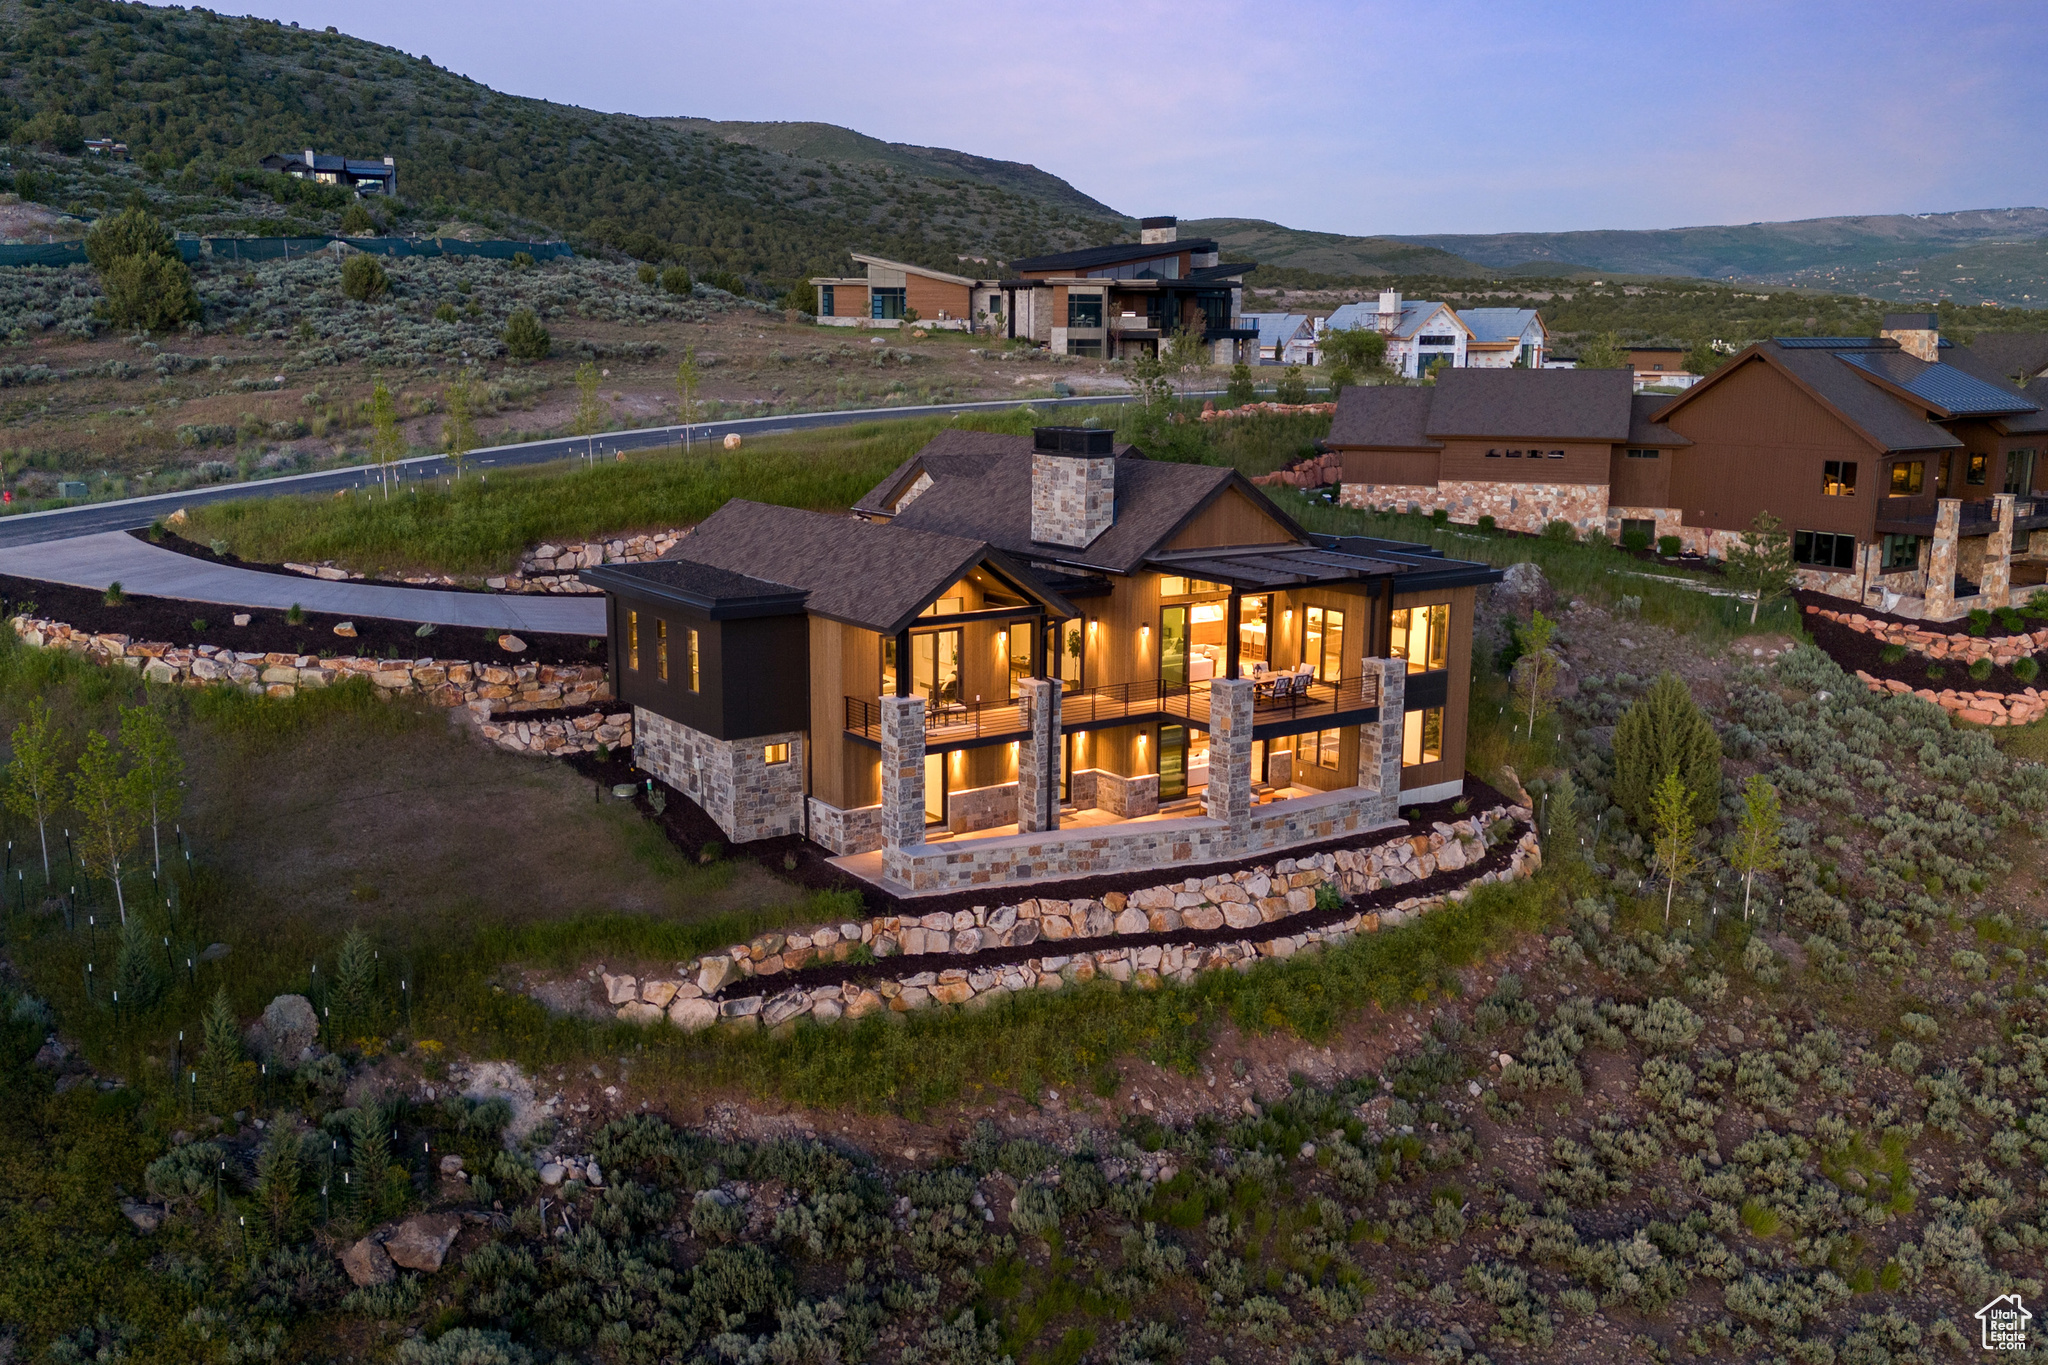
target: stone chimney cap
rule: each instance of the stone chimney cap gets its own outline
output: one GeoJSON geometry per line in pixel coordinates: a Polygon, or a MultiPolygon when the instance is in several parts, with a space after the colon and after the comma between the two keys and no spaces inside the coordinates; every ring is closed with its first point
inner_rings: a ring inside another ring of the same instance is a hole
{"type": "Polygon", "coordinates": [[[1140,219],[1140,229],[1151,229],[1171,227],[1177,226],[1177,216],[1157,216],[1140,219]]]}
{"type": "Polygon", "coordinates": [[[1913,330],[1939,331],[1939,314],[1931,312],[1913,312],[1911,313],[1888,313],[1883,316],[1882,329],[1886,331],[1913,330]]]}

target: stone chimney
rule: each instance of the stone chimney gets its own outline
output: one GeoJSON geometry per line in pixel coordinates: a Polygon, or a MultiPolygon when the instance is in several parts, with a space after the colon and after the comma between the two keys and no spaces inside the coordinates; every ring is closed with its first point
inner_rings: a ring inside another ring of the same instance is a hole
{"type": "Polygon", "coordinates": [[[1896,342],[1905,353],[1930,363],[1938,362],[1940,341],[1938,315],[1932,312],[1885,314],[1880,332],[1882,338],[1896,342]]]}
{"type": "Polygon", "coordinates": [[[1089,545],[1113,524],[1115,517],[1115,470],[1114,439],[1112,431],[1077,427],[1043,427],[1034,429],[1031,524],[1033,542],[1078,549],[1089,545]]]}
{"type": "Polygon", "coordinates": [[[1379,293],[1377,330],[1390,333],[1397,328],[1403,306],[1400,291],[1386,290],[1379,293]]]}
{"type": "Polygon", "coordinates": [[[1176,242],[1177,238],[1177,218],[1172,216],[1147,217],[1141,220],[1141,244],[1148,245],[1176,242]]]}

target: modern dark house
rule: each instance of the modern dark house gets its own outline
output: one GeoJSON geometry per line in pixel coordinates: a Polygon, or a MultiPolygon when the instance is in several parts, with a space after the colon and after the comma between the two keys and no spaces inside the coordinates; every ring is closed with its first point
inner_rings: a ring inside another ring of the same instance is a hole
{"type": "Polygon", "coordinates": [[[733,501],[656,563],[586,569],[582,578],[607,592],[614,677],[636,716],[636,762],[700,804],[736,841],[800,832],[875,878],[916,890],[1228,859],[1387,824],[1399,805],[1447,798],[1462,789],[1474,595],[1501,574],[1412,544],[1310,536],[1235,470],[1153,461],[1095,429],[1045,428],[1026,438],[952,431],[935,439],[864,497],[849,518],[733,501]]]}
{"type": "Polygon", "coordinates": [[[1012,277],[997,283],[1004,296],[1005,334],[1045,342],[1054,353],[1113,359],[1156,353],[1162,342],[1184,327],[1198,330],[1214,364],[1258,361],[1259,330],[1255,322],[1243,316],[1243,278],[1255,264],[1222,262],[1219,244],[1211,239],[1179,239],[1175,217],[1141,219],[1140,241],[1020,259],[1010,262],[1012,277]]]}
{"type": "Polygon", "coordinates": [[[1902,615],[1941,621],[2032,595],[2048,564],[2048,475],[2039,456],[2048,436],[2048,393],[1996,378],[2003,356],[1951,363],[1933,314],[1893,314],[1877,337],[1786,337],[1751,345],[1680,396],[1632,395],[1627,371],[1446,371],[1433,389],[1363,388],[1344,392],[1328,443],[1343,452],[1342,498],[1348,505],[1444,508],[1460,523],[1491,515],[1504,528],[1532,531],[1561,518],[1578,530],[1675,536],[1687,550],[1720,558],[1763,511],[1789,528],[1803,586],[1902,615]]]}
{"type": "Polygon", "coordinates": [[[259,164],[262,169],[322,183],[340,185],[353,189],[358,195],[396,195],[395,158],[388,156],[373,160],[318,154],[309,148],[299,152],[275,154],[264,157],[259,164]]]}

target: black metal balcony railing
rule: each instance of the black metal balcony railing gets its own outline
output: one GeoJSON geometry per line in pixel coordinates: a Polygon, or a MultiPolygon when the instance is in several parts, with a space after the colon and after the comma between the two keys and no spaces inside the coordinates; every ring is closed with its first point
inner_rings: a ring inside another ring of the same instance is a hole
{"type": "MultiPolygon", "coordinates": [[[[927,747],[1019,735],[1027,731],[1022,709],[1017,703],[965,704],[928,701],[925,718],[925,742],[927,747]]],[[[881,700],[847,696],[845,700],[845,727],[847,732],[879,744],[882,737],[881,700]]]]}
{"type": "MultiPolygon", "coordinates": [[[[1151,679],[1066,692],[1060,704],[1063,730],[1089,729],[1125,721],[1136,722],[1157,718],[1174,719],[1206,727],[1210,720],[1211,684],[1207,681],[1173,686],[1151,679]]],[[[1349,713],[1378,706],[1380,697],[1378,673],[1367,673],[1333,682],[1311,682],[1297,691],[1289,674],[1259,682],[1254,694],[1254,726],[1349,713]]],[[[925,741],[928,748],[1022,735],[1027,730],[1022,708],[1014,702],[971,705],[928,702],[925,741]]],[[[848,696],[844,698],[846,732],[878,744],[881,740],[881,700],[848,696]]]]}
{"type": "MultiPolygon", "coordinates": [[[[1887,497],[1878,504],[1877,517],[1881,530],[1891,527],[1910,527],[1918,533],[1931,535],[1937,523],[1940,499],[1932,495],[1887,497]]],[[[1996,525],[1996,505],[1990,497],[1960,499],[1958,507],[1958,534],[1963,537],[1987,535],[1996,525]]],[[[2048,503],[2035,496],[2017,498],[2014,507],[2015,529],[2036,529],[2044,515],[2048,515],[2048,503]]]]}

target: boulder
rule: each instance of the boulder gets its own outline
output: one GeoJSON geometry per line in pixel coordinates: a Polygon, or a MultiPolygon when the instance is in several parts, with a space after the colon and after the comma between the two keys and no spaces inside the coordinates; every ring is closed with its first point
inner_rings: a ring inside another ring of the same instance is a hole
{"type": "Polygon", "coordinates": [[[164,1212],[154,1206],[131,1199],[123,1199],[119,1205],[121,1213],[131,1222],[140,1233],[147,1235],[155,1233],[161,1225],[164,1212]]]}
{"type": "Polygon", "coordinates": [[[542,1164],[538,1172],[539,1179],[543,1185],[551,1186],[559,1186],[566,1177],[566,1167],[560,1163],[551,1161],[542,1164]]]}
{"type": "Polygon", "coordinates": [[[1228,902],[1221,909],[1221,917],[1231,928],[1242,929],[1254,927],[1263,922],[1263,918],[1257,906],[1238,902],[1228,902]]]}
{"type": "Polygon", "coordinates": [[[396,1272],[391,1259],[384,1246],[370,1237],[363,1237],[338,1255],[341,1265],[353,1284],[359,1287],[369,1287],[387,1284],[396,1279],[396,1272]]]}
{"type": "Polygon", "coordinates": [[[678,998],[672,1002],[667,1011],[670,1021],[679,1028],[692,1032],[708,1027],[719,1018],[719,1009],[716,1003],[704,998],[678,998]]]}
{"type": "Polygon", "coordinates": [[[1113,922],[1115,930],[1118,934],[1141,934],[1149,931],[1148,916],[1135,903],[1130,905],[1120,914],[1116,916],[1113,922]]]}
{"type": "Polygon", "coordinates": [[[641,983],[640,998],[659,1009],[665,1009],[675,998],[678,992],[678,983],[671,981],[649,981],[641,983]]]}
{"type": "Polygon", "coordinates": [[[309,1001],[302,995],[288,994],[276,997],[266,1007],[260,1019],[250,1032],[251,1048],[265,1061],[293,1064],[302,1059],[315,1044],[318,1034],[318,1017],[309,1001]]]}
{"type": "Polygon", "coordinates": [[[965,1003],[975,995],[970,982],[963,980],[937,983],[930,988],[932,998],[943,1004],[956,1005],[965,1003]]]}
{"type": "MultiPolygon", "coordinates": [[[[1204,931],[1211,930],[1221,927],[1225,921],[1224,911],[1213,906],[1205,906],[1190,909],[1181,916],[1183,923],[1187,928],[1204,931]]],[[[1225,904],[1242,906],[1243,902],[1232,901],[1225,904]]]]}
{"type": "Polygon", "coordinates": [[[614,975],[607,973],[602,975],[602,981],[607,993],[608,1003],[617,1006],[626,1004],[638,998],[638,985],[637,978],[631,975],[614,975]]]}
{"type": "Polygon", "coordinates": [[[602,1172],[599,1163],[595,1160],[587,1161],[584,1171],[584,1182],[591,1187],[601,1187],[603,1183],[602,1172]]]}
{"type": "Polygon", "coordinates": [[[452,1179],[461,1175],[464,1168],[464,1159],[460,1155],[450,1154],[442,1157],[438,1164],[439,1172],[444,1179],[452,1179]]]}
{"type": "Polygon", "coordinates": [[[358,634],[353,622],[345,621],[336,624],[333,628],[333,632],[336,636],[344,638],[356,638],[358,634]]]}
{"type": "Polygon", "coordinates": [[[739,975],[737,969],[731,957],[715,956],[702,959],[697,978],[697,985],[707,995],[715,994],[739,975]]]}
{"type": "Polygon", "coordinates": [[[408,1269],[429,1273],[439,1271],[462,1226],[460,1216],[453,1214],[423,1214],[408,1219],[387,1238],[383,1248],[390,1262],[408,1269]]]}
{"type": "Polygon", "coordinates": [[[642,1025],[652,1025],[664,1017],[664,1010],[659,1006],[637,999],[620,1006],[618,1017],[621,1021],[642,1025]]]}
{"type": "Polygon", "coordinates": [[[519,637],[509,633],[497,636],[497,643],[499,648],[509,653],[523,652],[526,648],[526,643],[519,637]]]}

